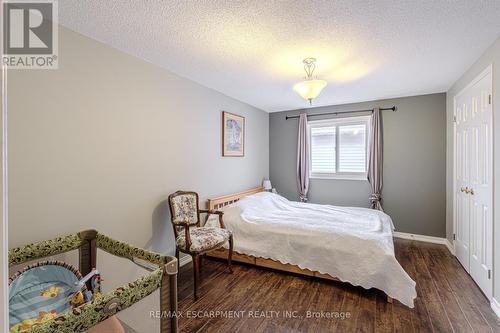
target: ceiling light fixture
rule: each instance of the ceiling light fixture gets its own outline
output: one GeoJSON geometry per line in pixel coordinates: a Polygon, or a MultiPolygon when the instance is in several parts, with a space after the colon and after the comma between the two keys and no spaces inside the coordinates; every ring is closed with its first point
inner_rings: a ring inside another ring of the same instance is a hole
{"type": "Polygon", "coordinates": [[[293,90],[297,93],[303,98],[309,101],[310,105],[312,105],[312,100],[318,96],[326,85],[328,85],[326,81],[313,78],[313,73],[315,69],[315,65],[316,59],[311,57],[310,57],[303,60],[304,65],[304,69],[307,75],[304,81],[297,83],[293,86],[293,90]]]}

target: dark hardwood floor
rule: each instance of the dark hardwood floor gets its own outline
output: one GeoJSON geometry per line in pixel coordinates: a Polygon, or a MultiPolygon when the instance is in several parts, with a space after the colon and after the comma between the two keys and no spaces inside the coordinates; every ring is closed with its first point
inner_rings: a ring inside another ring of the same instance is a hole
{"type": "Polygon", "coordinates": [[[179,309],[181,313],[179,320],[180,332],[363,332],[500,332],[500,321],[490,308],[489,302],[455,258],[448,251],[445,246],[398,239],[395,243],[397,258],[408,273],[417,283],[417,297],[414,309],[410,309],[395,300],[393,304],[387,303],[383,293],[332,281],[327,281],[238,264],[233,265],[234,273],[229,275],[225,262],[208,259],[203,260],[202,280],[199,292],[200,298],[195,303],[193,297],[191,264],[184,266],[181,270],[179,278],[179,309]],[[330,318],[307,317],[308,311],[315,316],[330,316],[330,318]],[[344,319],[336,317],[344,314],[344,319]]]}

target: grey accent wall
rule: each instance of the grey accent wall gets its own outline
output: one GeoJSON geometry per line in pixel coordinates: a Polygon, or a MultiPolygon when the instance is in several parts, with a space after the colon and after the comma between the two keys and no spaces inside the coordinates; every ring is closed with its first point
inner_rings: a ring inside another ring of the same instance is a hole
{"type": "MultiPolygon", "coordinates": [[[[268,114],[146,62],[64,28],[59,27],[60,66],[59,70],[12,70],[8,72],[9,142],[9,241],[12,247],[90,228],[94,228],[115,238],[172,255],[175,248],[166,200],[169,193],[181,189],[198,191],[203,202],[207,197],[231,193],[259,185],[268,174],[269,161],[268,114]],[[246,116],[246,137],[245,158],[221,157],[221,114],[222,110],[246,116]]],[[[129,262],[113,258],[99,258],[107,290],[142,274],[129,262]]],[[[153,305],[146,301],[120,318],[139,332],[157,332],[157,321],[148,317],[153,305]]]]}
{"type": "MultiPolygon", "coordinates": [[[[384,143],[384,176],[383,201],[385,210],[392,218],[398,231],[440,237],[444,237],[446,233],[446,121],[446,104],[445,93],[360,103],[307,109],[307,114],[372,108],[376,106],[383,107],[397,106],[398,112],[383,111],[384,143]]],[[[297,200],[298,196],[295,178],[298,121],[295,119],[285,120],[285,116],[299,114],[299,110],[270,114],[270,177],[274,187],[282,194],[292,200],[297,200]]],[[[310,202],[346,206],[369,206],[370,187],[367,181],[348,180],[310,179],[310,202]]]]}
{"type": "Polygon", "coordinates": [[[453,98],[472,81],[477,76],[490,65],[493,65],[493,100],[494,164],[494,224],[493,228],[494,236],[494,256],[494,297],[498,302],[500,299],[500,254],[500,222],[500,213],[497,211],[500,207],[500,167],[500,135],[498,135],[500,127],[500,37],[485,52],[453,85],[447,92],[447,238],[452,242],[453,226],[453,146],[454,142],[453,129],[453,98]]]}

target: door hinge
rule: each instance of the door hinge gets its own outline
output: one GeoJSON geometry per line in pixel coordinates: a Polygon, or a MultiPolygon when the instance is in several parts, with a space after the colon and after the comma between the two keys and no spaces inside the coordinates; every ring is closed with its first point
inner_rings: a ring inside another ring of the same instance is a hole
{"type": "Polygon", "coordinates": [[[491,106],[492,103],[492,96],[493,95],[489,94],[488,101],[491,106]]]}
{"type": "Polygon", "coordinates": [[[454,232],[453,236],[453,240],[456,240],[456,234],[454,232]]]}
{"type": "Polygon", "coordinates": [[[457,118],[455,115],[453,118],[453,122],[456,123],[457,122],[457,118]]]}
{"type": "Polygon", "coordinates": [[[488,270],[488,279],[491,279],[491,270],[488,270]]]}

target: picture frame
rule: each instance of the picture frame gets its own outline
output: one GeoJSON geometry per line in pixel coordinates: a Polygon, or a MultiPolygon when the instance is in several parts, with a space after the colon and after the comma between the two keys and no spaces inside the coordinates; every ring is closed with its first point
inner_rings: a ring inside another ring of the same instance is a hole
{"type": "Polygon", "coordinates": [[[229,112],[223,111],[222,114],[222,156],[229,157],[244,157],[245,141],[245,117],[235,114],[229,112]]]}

